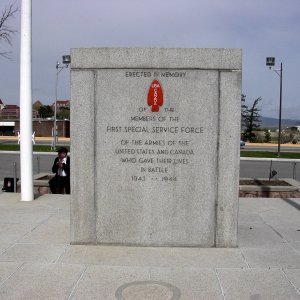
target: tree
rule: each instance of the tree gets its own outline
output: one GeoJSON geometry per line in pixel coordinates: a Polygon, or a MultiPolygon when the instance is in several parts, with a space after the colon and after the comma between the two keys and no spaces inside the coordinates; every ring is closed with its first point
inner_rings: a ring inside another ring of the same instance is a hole
{"type": "Polygon", "coordinates": [[[246,95],[242,94],[241,97],[241,124],[242,128],[245,128],[246,126],[246,118],[248,107],[245,103],[246,99],[246,95]]]}
{"type": "MultiPolygon", "coordinates": [[[[13,35],[16,33],[16,30],[12,29],[8,24],[9,19],[13,17],[14,17],[18,10],[18,8],[13,4],[12,4],[7,7],[3,11],[0,16],[0,42],[5,41],[3,42],[8,43],[11,47],[12,45],[12,39],[13,35]]],[[[0,50],[0,56],[4,57],[9,59],[11,51],[7,51],[1,52],[0,50]]]]}
{"type": "Polygon", "coordinates": [[[265,129],[264,134],[264,142],[266,143],[270,143],[271,141],[271,135],[269,130],[267,129],[265,129]]]}
{"type": "Polygon", "coordinates": [[[54,114],[52,110],[52,107],[49,105],[43,105],[41,106],[40,106],[39,110],[39,114],[41,118],[49,118],[53,116],[54,114]]]}
{"type": "Polygon", "coordinates": [[[38,111],[39,111],[40,107],[44,105],[38,100],[34,102],[32,106],[32,108],[38,111]]]}
{"type": "Polygon", "coordinates": [[[70,119],[70,109],[66,107],[62,107],[62,109],[61,107],[57,113],[57,119],[70,119]]]}
{"type": "Polygon", "coordinates": [[[253,105],[249,108],[250,107],[245,108],[244,114],[245,115],[241,117],[244,118],[245,125],[245,129],[243,135],[244,139],[247,141],[251,142],[255,142],[256,140],[256,136],[254,132],[254,130],[259,128],[260,127],[259,123],[261,122],[260,117],[261,117],[259,113],[261,111],[258,107],[258,104],[260,100],[261,102],[262,97],[260,97],[255,100],[254,99],[253,105]]]}

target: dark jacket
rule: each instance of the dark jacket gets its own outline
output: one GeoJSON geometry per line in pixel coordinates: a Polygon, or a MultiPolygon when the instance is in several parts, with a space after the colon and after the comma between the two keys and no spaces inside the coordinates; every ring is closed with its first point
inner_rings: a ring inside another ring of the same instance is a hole
{"type": "MultiPolygon", "coordinates": [[[[67,162],[63,164],[63,169],[66,173],[67,176],[70,177],[70,158],[69,156],[65,157],[67,158],[67,162]]],[[[58,171],[59,167],[58,167],[57,163],[59,159],[60,158],[56,157],[54,163],[52,167],[52,172],[56,174],[57,177],[58,175],[58,171]]]]}

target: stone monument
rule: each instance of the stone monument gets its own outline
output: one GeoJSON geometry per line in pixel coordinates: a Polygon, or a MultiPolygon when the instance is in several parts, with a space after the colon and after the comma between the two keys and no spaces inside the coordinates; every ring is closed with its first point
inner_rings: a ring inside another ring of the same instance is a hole
{"type": "Polygon", "coordinates": [[[153,246],[235,247],[237,242],[237,225],[239,170],[240,116],[242,51],[238,49],[183,49],[137,48],[93,48],[89,49],[72,49],[71,82],[71,229],[71,244],[107,244],[153,246]]]}

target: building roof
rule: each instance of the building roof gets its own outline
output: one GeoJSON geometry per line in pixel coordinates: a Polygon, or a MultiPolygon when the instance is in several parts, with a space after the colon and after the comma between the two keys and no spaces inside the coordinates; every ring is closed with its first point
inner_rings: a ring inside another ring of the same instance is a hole
{"type": "Polygon", "coordinates": [[[65,105],[69,104],[70,100],[57,100],[56,103],[59,104],[65,104],[65,105]]]}
{"type": "Polygon", "coordinates": [[[14,105],[8,104],[6,105],[5,105],[4,109],[19,109],[21,108],[17,105],[14,105]]]}

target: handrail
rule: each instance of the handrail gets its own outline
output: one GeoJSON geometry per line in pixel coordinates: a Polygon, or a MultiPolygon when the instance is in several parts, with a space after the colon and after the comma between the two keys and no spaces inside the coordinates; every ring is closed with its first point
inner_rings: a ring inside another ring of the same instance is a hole
{"type": "Polygon", "coordinates": [[[292,163],[293,165],[293,179],[296,179],[296,167],[297,163],[300,163],[300,159],[292,159],[274,158],[264,158],[246,157],[240,157],[240,160],[243,161],[258,161],[275,162],[279,162],[292,163]]]}
{"type": "Polygon", "coordinates": [[[300,159],[292,159],[276,158],[263,158],[247,157],[240,157],[240,160],[244,160],[248,161],[246,160],[253,161],[267,161],[284,162],[291,162],[300,163],[300,159]]]}

